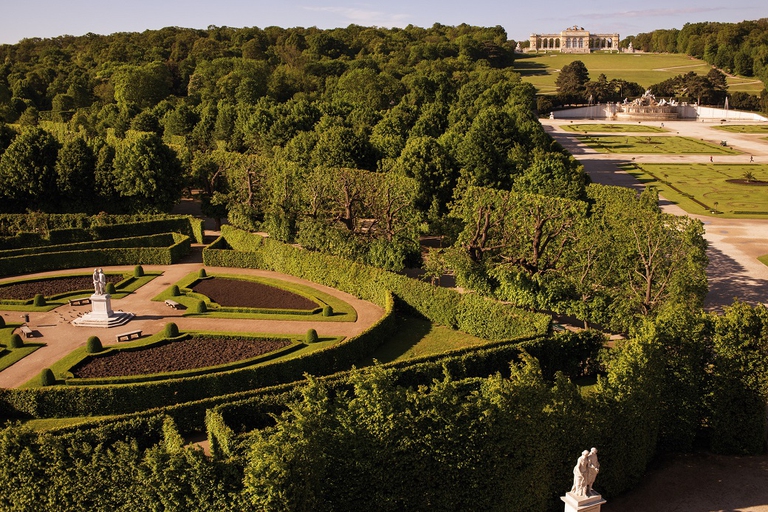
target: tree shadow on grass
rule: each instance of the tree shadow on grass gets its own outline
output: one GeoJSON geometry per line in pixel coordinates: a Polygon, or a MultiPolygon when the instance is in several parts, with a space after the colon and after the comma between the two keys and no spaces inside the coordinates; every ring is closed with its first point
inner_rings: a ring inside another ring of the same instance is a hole
{"type": "Polygon", "coordinates": [[[710,246],[707,251],[709,262],[707,273],[709,285],[709,292],[705,300],[705,308],[709,310],[721,310],[723,306],[730,305],[735,299],[752,304],[764,303],[768,297],[768,281],[752,277],[742,265],[726,254],[716,248],[710,246]]]}

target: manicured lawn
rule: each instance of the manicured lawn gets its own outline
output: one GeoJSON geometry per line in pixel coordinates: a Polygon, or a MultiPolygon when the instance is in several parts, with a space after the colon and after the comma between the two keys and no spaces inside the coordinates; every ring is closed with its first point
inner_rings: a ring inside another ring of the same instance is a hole
{"type": "Polygon", "coordinates": [[[634,132],[639,133],[658,133],[667,131],[659,127],[637,124],[567,124],[560,127],[567,131],[586,133],[630,133],[634,132]]]}
{"type": "Polygon", "coordinates": [[[739,154],[739,152],[729,148],[686,137],[668,136],[661,137],[641,136],[582,136],[578,139],[600,153],[647,154],[702,154],[707,155],[730,154],[739,154]]]}
{"type": "Polygon", "coordinates": [[[713,129],[729,132],[736,133],[743,133],[764,134],[768,133],[768,125],[764,124],[759,125],[726,125],[712,126],[713,129]]]}
{"type": "MultiPolygon", "coordinates": [[[[623,79],[630,82],[635,82],[646,88],[670,78],[692,71],[705,76],[711,68],[706,62],[680,54],[620,54],[596,53],[583,55],[554,53],[518,56],[514,64],[515,70],[522,74],[523,80],[532,84],[543,94],[554,94],[556,90],[555,83],[557,74],[562,67],[575,60],[581,60],[587,68],[591,80],[596,80],[600,74],[605,74],[608,80],[615,79],[623,79]]],[[[737,77],[728,79],[729,91],[743,91],[758,95],[764,87],[762,82],[753,78],[737,77]]]]}
{"type": "Polygon", "coordinates": [[[436,325],[426,319],[403,315],[398,318],[399,325],[395,336],[376,350],[372,357],[360,363],[361,366],[372,365],[374,359],[381,363],[406,360],[438,354],[453,350],[469,347],[473,347],[488,343],[488,341],[447,327],[436,325]]]}
{"type": "Polygon", "coordinates": [[[677,204],[691,214],[712,215],[712,210],[718,210],[717,215],[730,218],[764,218],[768,213],[768,186],[728,183],[727,179],[741,179],[747,171],[751,172],[756,180],[768,181],[768,165],[748,164],[643,164],[630,166],[625,170],[643,183],[655,186],[665,198],[677,204]]]}

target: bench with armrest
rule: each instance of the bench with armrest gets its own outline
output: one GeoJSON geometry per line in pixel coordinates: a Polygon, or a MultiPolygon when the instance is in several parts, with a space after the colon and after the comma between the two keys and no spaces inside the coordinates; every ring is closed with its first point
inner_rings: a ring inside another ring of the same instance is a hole
{"type": "Polygon", "coordinates": [[[70,306],[80,306],[90,304],[91,302],[90,298],[77,298],[73,299],[69,299],[68,301],[70,306]]]}

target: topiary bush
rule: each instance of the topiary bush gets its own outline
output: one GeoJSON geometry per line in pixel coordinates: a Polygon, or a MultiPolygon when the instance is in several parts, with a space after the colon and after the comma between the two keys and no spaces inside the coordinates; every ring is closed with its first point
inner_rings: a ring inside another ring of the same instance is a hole
{"type": "Polygon", "coordinates": [[[325,317],[329,317],[333,315],[333,311],[331,306],[329,305],[325,305],[323,308],[322,315],[325,317]]]}
{"type": "Polygon", "coordinates": [[[318,341],[319,339],[317,332],[315,329],[312,328],[307,331],[305,339],[306,343],[314,343],[318,341]]]}
{"type": "Polygon", "coordinates": [[[201,300],[198,301],[196,301],[192,309],[193,314],[194,313],[204,313],[207,311],[207,307],[205,301],[201,300]]]}
{"type": "Polygon", "coordinates": [[[164,332],[165,337],[170,338],[171,338],[179,336],[179,331],[178,327],[174,322],[170,322],[165,325],[164,332]]]}
{"type": "Polygon", "coordinates": [[[205,278],[207,277],[207,273],[205,269],[203,268],[199,270],[198,275],[199,278],[205,278]]]}
{"type": "Polygon", "coordinates": [[[101,341],[99,337],[95,336],[92,336],[87,339],[86,348],[86,352],[90,354],[101,352],[103,350],[103,346],[101,341]]]}
{"type": "Polygon", "coordinates": [[[33,305],[38,307],[41,306],[45,306],[46,304],[45,298],[43,294],[36,294],[33,301],[33,305]]]}
{"type": "Polygon", "coordinates": [[[114,283],[110,282],[108,283],[107,284],[105,290],[106,293],[111,295],[116,293],[116,289],[114,283]]]}
{"type": "Polygon", "coordinates": [[[0,328],[5,327],[5,321],[1,315],[0,318],[0,328]]]}
{"type": "Polygon", "coordinates": [[[172,285],[170,290],[171,296],[173,296],[175,297],[180,295],[180,291],[178,286],[176,285],[172,285]]]}
{"type": "Polygon", "coordinates": [[[139,278],[144,276],[144,270],[142,266],[137,264],[134,268],[133,275],[135,278],[139,278]]]}
{"type": "Polygon", "coordinates": [[[9,348],[14,349],[21,348],[23,345],[23,341],[21,337],[17,334],[13,334],[10,338],[8,346],[9,348]]]}
{"type": "Polygon", "coordinates": [[[51,386],[56,384],[56,379],[54,374],[50,368],[46,368],[41,371],[40,377],[40,382],[42,386],[51,386]]]}

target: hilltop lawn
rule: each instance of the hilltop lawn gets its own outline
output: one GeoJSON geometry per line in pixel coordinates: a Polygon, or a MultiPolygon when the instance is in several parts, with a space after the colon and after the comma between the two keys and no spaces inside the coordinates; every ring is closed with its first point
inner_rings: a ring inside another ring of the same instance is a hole
{"type": "MultiPolygon", "coordinates": [[[[636,82],[646,88],[652,85],[681,74],[692,71],[704,76],[712,67],[705,62],[682,54],[650,54],[638,53],[630,54],[622,53],[564,54],[554,52],[550,53],[529,54],[518,56],[514,64],[515,70],[521,73],[523,80],[532,84],[543,94],[552,94],[556,92],[555,81],[559,70],[565,65],[575,60],[581,60],[589,71],[590,79],[596,80],[600,74],[605,74],[608,79],[623,79],[630,82],[636,82]]],[[[764,88],[762,82],[754,78],[740,77],[728,77],[729,91],[741,91],[757,94],[764,88]]]]}

